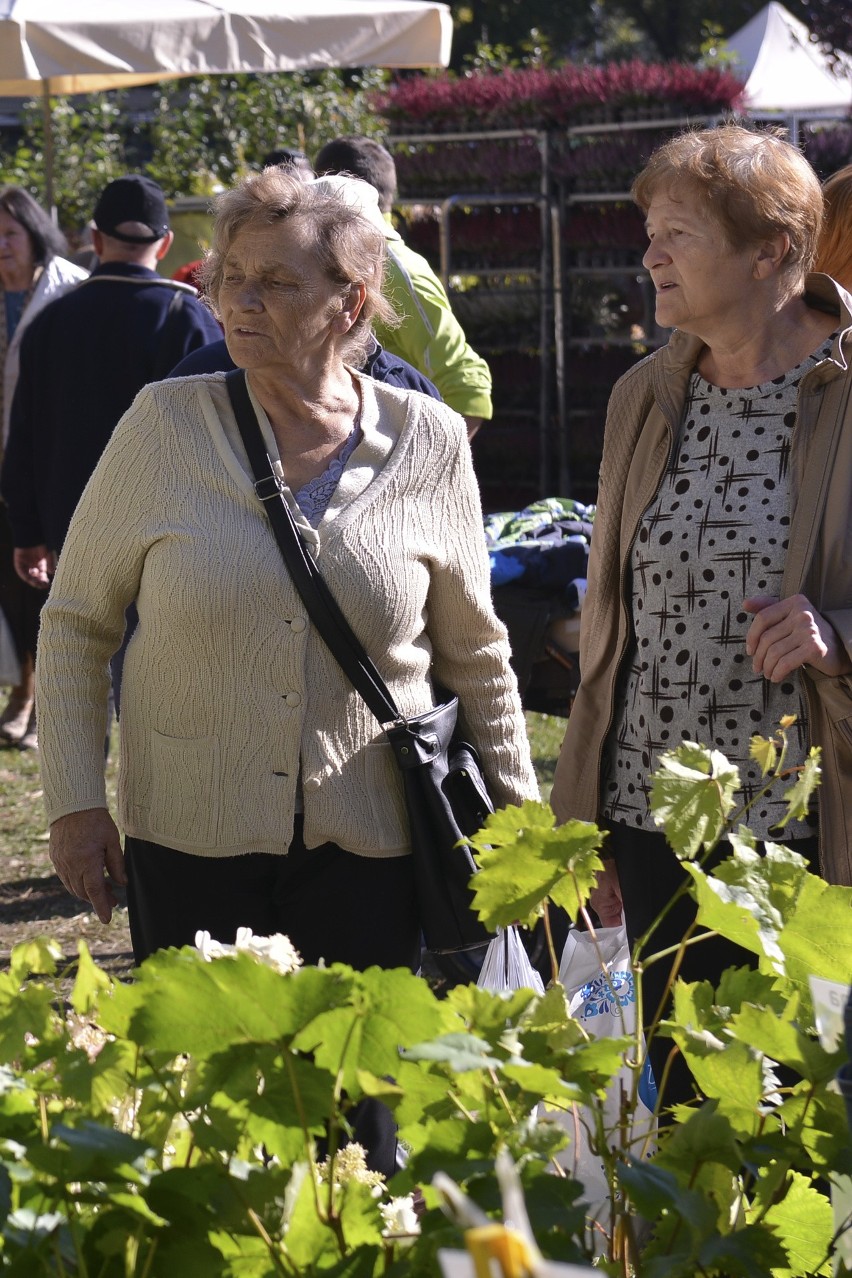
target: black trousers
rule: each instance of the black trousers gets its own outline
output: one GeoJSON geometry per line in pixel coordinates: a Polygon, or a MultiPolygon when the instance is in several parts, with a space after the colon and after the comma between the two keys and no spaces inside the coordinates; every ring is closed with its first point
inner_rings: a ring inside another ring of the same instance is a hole
{"type": "Polygon", "coordinates": [[[0,603],[13,636],[19,660],[23,661],[27,655],[35,656],[39,626],[40,611],[47,598],[48,592],[28,585],[17,576],[13,564],[14,540],[5,505],[0,501],[0,603]]]}
{"type": "MultiPolygon", "coordinates": [[[[661,833],[613,823],[606,826],[610,833],[605,846],[615,859],[622,895],[626,926],[631,946],[644,933],[688,876],[661,833]]],[[[687,948],[678,975],[687,982],[710,981],[715,988],[727,966],[755,967],[757,956],[719,936],[687,948]]],[[[652,935],[645,951],[648,956],[680,943],[696,916],[696,903],[690,895],[681,897],[652,935]]],[[[644,1021],[646,1026],[657,1016],[673,966],[675,955],[652,965],[643,975],[642,988],[644,1021]]],[[[668,1082],[664,1090],[663,1105],[670,1105],[690,1100],[694,1094],[691,1075],[679,1051],[672,1055],[668,1082]]],[[[668,1038],[654,1037],[648,1051],[658,1087],[675,1044],[668,1038]]],[[[807,858],[814,872],[818,872],[818,838],[785,840],[785,845],[807,858]]],[[[711,859],[710,866],[731,855],[729,843],[721,843],[711,859]]],[[[670,1000],[665,1001],[663,1016],[670,1016],[670,1000]]]]}
{"type": "MultiPolygon", "coordinates": [[[[358,857],[330,843],[308,851],[303,843],[301,818],[297,818],[293,841],[287,856],[257,854],[220,858],[195,856],[128,836],[125,842],[128,911],[134,956],[138,964],[158,949],[193,944],[196,932],[203,929],[221,943],[234,943],[237,927],[246,926],[259,935],[286,933],[308,964],[339,961],[361,970],[370,966],[419,968],[420,958],[420,928],[415,895],[411,857],[387,858],[358,857]]],[[[369,1098],[355,1107],[351,1116],[353,1138],[366,1148],[368,1166],[390,1177],[396,1168],[396,1130],[390,1110],[379,1102],[369,1098]]]]}

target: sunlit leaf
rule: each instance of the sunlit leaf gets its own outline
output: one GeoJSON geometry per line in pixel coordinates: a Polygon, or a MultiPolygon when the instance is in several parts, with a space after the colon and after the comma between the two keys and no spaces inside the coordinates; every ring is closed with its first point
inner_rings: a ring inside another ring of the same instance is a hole
{"type": "Polygon", "coordinates": [[[787,911],[784,928],[778,942],[784,957],[787,974],[799,987],[806,988],[810,974],[832,980],[848,980],[852,969],[852,888],[829,884],[815,875],[808,874],[804,877],[793,909],[787,911]]]}
{"type": "Polygon", "coordinates": [[[347,1089],[356,1088],[359,1069],[378,1076],[393,1075],[400,1049],[441,1033],[452,1018],[425,982],[406,969],[386,970],[371,968],[364,972],[351,972],[348,1000],[327,1012],[316,1010],[310,1021],[291,1039],[294,1050],[313,1052],[317,1064],[335,1074],[340,1071],[347,1089]]]}
{"type": "MultiPolygon", "coordinates": [[[[774,1008],[762,1008],[753,1005],[745,1006],[730,1019],[729,1032],[736,1038],[780,1063],[795,1069],[804,1077],[812,1081],[827,1081],[836,1072],[837,1062],[815,1040],[802,1033],[786,1011],[782,1018],[774,1008]]],[[[790,1006],[789,1011],[795,1011],[795,1000],[790,1006]]]]}
{"type": "Polygon", "coordinates": [[[455,1073],[492,1067],[498,1069],[504,1062],[505,1058],[494,1054],[487,1043],[473,1035],[461,1034],[451,1034],[429,1042],[413,1045],[400,1051],[400,1055],[404,1060],[415,1061],[432,1061],[446,1063],[455,1073]]]}
{"type": "Polygon", "coordinates": [[[732,855],[706,874],[697,866],[688,863],[685,867],[694,879],[699,923],[754,953],[767,958],[778,971],[783,967],[784,958],[780,938],[786,920],[795,916],[808,873],[806,860],[788,848],[770,843],[766,843],[763,854],[740,843],[732,855]]]}
{"type": "MultiPolygon", "coordinates": [[[[328,1008],[348,1003],[353,981],[346,969],[338,967],[327,969],[305,968],[286,977],[245,953],[205,962],[199,953],[188,950],[157,952],[142,965],[137,980],[128,992],[118,986],[111,1002],[119,1008],[126,999],[132,1009],[129,1030],[131,1037],[146,1048],[205,1055],[221,1051],[231,1044],[285,1040],[328,1008]]],[[[108,1007],[104,1009],[105,1021],[111,1013],[108,1007]]]]}
{"type": "Polygon", "coordinates": [[[58,964],[62,957],[62,948],[56,940],[42,936],[21,943],[13,947],[9,967],[10,975],[14,981],[22,981],[32,975],[54,975],[58,964]]]}
{"type": "Polygon", "coordinates": [[[787,810],[780,823],[782,827],[792,820],[803,820],[811,809],[813,795],[820,782],[821,772],[820,762],[821,754],[819,747],[812,747],[793,785],[783,792],[783,797],[787,805],[787,810]]]}
{"type": "Polygon", "coordinates": [[[767,775],[774,770],[778,757],[778,750],[774,740],[757,735],[753,735],[750,740],[749,757],[759,765],[763,776],[767,775]]]}
{"type": "Polygon", "coordinates": [[[71,999],[72,1006],[77,1013],[85,1015],[96,1006],[99,994],[110,989],[113,983],[109,975],[96,965],[85,942],[80,940],[78,947],[78,964],[71,999]]]}
{"type": "Polygon", "coordinates": [[[794,1172],[790,1176],[790,1186],[782,1200],[769,1207],[765,1217],[766,1224],[774,1229],[787,1254],[787,1263],[772,1268],[773,1278],[799,1278],[803,1275],[829,1275],[832,1271],[828,1258],[829,1246],[833,1231],[833,1215],[829,1198],[811,1185],[804,1175],[794,1172]]]}
{"type": "Polygon", "coordinates": [[[734,807],[734,795],[740,785],[739,771],[720,752],[689,742],[684,742],[674,750],[661,755],[657,772],[652,775],[650,803],[655,823],[663,828],[668,841],[680,858],[693,858],[703,849],[713,847],[724,832],[726,823],[734,807]]]}
{"type": "Polygon", "coordinates": [[[527,800],[521,807],[509,806],[489,816],[485,826],[469,841],[481,870],[473,879],[474,905],[487,927],[507,926],[516,920],[531,926],[537,916],[544,901],[549,898],[575,919],[586,902],[602,864],[598,855],[604,836],[595,825],[574,820],[557,827],[552,809],[547,805],[527,800]]]}

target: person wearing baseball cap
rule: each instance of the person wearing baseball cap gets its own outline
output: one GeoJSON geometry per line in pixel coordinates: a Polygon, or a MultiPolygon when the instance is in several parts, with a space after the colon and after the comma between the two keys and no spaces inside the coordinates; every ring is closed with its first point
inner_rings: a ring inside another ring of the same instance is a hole
{"type": "Polygon", "coordinates": [[[104,234],[125,244],[142,245],[154,244],[170,234],[169,216],[164,194],[156,182],[144,175],[132,174],[112,181],[104,188],[95,207],[93,219],[95,227],[104,234]]]}
{"type": "Polygon", "coordinates": [[[7,501],[14,542],[14,565],[19,577],[34,589],[47,590],[75,506],[114,428],[144,384],[164,378],[186,354],[220,337],[222,330],[193,287],[161,277],[156,270],[173,242],[165,197],[160,187],[145,175],[129,174],[109,183],[98,198],[93,215],[92,242],[100,262],[90,277],[37,315],[21,344],[21,368],[0,484],[7,501]]]}

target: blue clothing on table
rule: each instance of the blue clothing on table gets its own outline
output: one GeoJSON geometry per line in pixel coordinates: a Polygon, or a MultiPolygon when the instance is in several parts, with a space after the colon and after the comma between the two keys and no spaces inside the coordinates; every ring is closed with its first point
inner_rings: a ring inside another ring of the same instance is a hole
{"type": "MultiPolygon", "coordinates": [[[[362,371],[376,380],[404,389],[420,391],[436,399],[441,399],[440,393],[432,382],[402,358],[391,354],[375,342],[375,349],[367,358],[362,371]]],[[[231,370],[236,367],[229,354],[224,338],[186,357],[169,373],[172,378],[231,370]]]]}
{"type": "Polygon", "coordinates": [[[520,587],[561,593],[565,604],[572,610],[579,608],[584,594],[589,550],[595,508],[565,498],[544,498],[517,512],[503,512],[486,516],[484,526],[489,552],[492,588],[513,584],[520,587]]]}
{"type": "Polygon", "coordinates": [[[100,265],[89,278],[47,306],[31,321],[21,344],[20,374],[12,407],[11,424],[0,483],[17,547],[44,546],[56,551],[61,549],[74,510],[113,430],[141,388],[149,382],[162,379],[187,353],[220,337],[221,329],[209,310],[189,291],[137,264],[111,262],[100,265]]]}

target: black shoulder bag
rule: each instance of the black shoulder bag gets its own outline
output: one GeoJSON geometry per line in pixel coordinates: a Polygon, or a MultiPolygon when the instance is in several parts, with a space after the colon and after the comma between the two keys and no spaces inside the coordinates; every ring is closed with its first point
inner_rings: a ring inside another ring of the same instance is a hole
{"type": "Polygon", "coordinates": [[[439,705],[417,716],[403,717],[381,675],[352,630],[303,542],[270,463],[248,392],[243,369],[226,374],[227,388],[256,482],[255,488],[265,507],[281,553],[310,618],[328,648],[380,724],[401,771],[409,823],[421,926],[427,948],[436,952],[450,952],[484,945],[491,937],[471,908],[470,876],[477,870],[468,848],[457,846],[459,840],[476,832],[493,809],[474,748],[459,738],[457,727],[458,697],[447,693],[439,705]]]}

